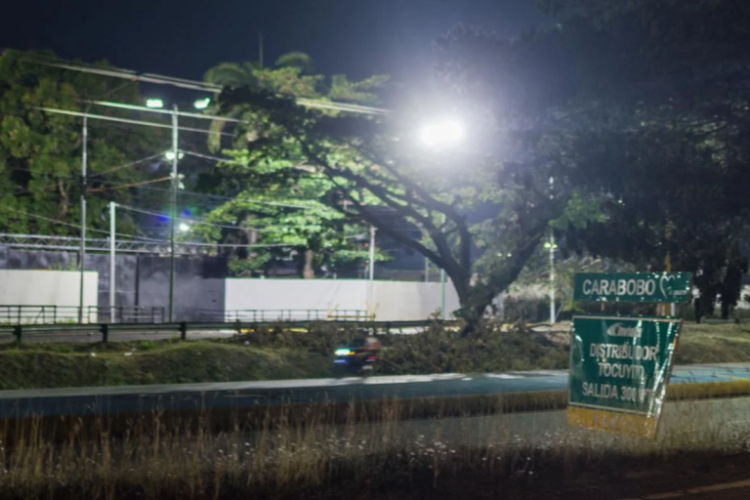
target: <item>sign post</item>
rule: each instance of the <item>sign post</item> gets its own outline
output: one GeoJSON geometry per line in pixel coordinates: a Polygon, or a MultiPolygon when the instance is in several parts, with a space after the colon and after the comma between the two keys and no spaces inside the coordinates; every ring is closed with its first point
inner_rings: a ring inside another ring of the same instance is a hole
{"type": "Polygon", "coordinates": [[[691,286],[691,273],[583,273],[575,275],[574,292],[574,300],[581,301],[633,302],[648,303],[679,303],[689,301],[691,286]]]}
{"type": "MultiPolygon", "coordinates": [[[[672,317],[630,317],[593,315],[574,317],[571,342],[569,401],[567,416],[568,424],[601,430],[619,432],[651,438],[655,437],[682,323],[680,319],[672,317]]],[[[575,275],[574,299],[584,301],[645,303],[686,302],[690,301],[691,273],[590,273],[575,275]]]]}
{"type": "Polygon", "coordinates": [[[681,324],[681,320],[670,318],[630,318],[610,316],[575,316],[572,336],[568,424],[603,430],[622,432],[654,438],[665,395],[681,324]]]}

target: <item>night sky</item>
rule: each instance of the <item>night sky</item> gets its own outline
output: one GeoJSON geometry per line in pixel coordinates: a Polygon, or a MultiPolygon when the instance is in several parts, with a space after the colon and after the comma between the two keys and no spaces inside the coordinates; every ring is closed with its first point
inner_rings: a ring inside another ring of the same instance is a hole
{"type": "Polygon", "coordinates": [[[87,62],[104,59],[119,67],[201,80],[205,70],[219,62],[258,60],[258,32],[264,32],[266,61],[271,63],[282,53],[298,50],[311,54],[320,73],[345,73],[355,79],[381,72],[405,79],[430,67],[432,41],[460,23],[475,25],[509,36],[544,21],[534,8],[535,0],[218,0],[212,2],[161,0],[105,1],[101,0],[30,0],[14,2],[12,15],[7,9],[0,18],[0,47],[21,49],[42,48],[52,49],[63,58],[78,58],[87,62]]]}

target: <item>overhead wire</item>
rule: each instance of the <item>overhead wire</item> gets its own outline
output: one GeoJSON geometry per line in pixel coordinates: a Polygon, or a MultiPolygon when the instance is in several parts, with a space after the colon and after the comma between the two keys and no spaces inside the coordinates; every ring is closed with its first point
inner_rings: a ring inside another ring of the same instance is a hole
{"type": "MultiPolygon", "coordinates": [[[[197,81],[149,73],[141,73],[131,70],[117,69],[107,69],[93,66],[87,67],[80,64],[75,64],[46,61],[42,62],[37,60],[38,64],[65,69],[125,79],[147,83],[162,84],[216,94],[221,94],[223,86],[197,81]]],[[[295,98],[296,102],[303,106],[308,107],[374,115],[382,115],[391,114],[390,110],[376,107],[306,98],[295,98]]]]}
{"type": "MultiPolygon", "coordinates": [[[[14,209],[0,205],[0,210],[3,210],[23,215],[37,219],[77,229],[80,229],[80,225],[74,224],[25,211],[14,209]]],[[[115,234],[123,237],[146,241],[160,241],[144,237],[134,235],[119,233],[116,232],[115,234]]],[[[110,231],[105,231],[89,227],[87,227],[87,231],[97,232],[97,233],[109,235],[110,231]]]]}
{"type": "MultiPolygon", "coordinates": [[[[267,230],[261,228],[245,227],[228,225],[212,222],[205,218],[190,216],[178,215],[175,220],[187,221],[206,226],[215,227],[238,230],[250,230],[262,232],[267,230]]],[[[167,214],[143,209],[121,204],[117,204],[117,208],[122,208],[133,212],[145,214],[167,219],[167,220],[171,219],[171,216],[167,214]]]]}
{"type": "Polygon", "coordinates": [[[152,184],[172,180],[171,175],[166,177],[156,179],[117,185],[108,187],[89,189],[86,193],[92,193],[108,191],[133,187],[137,187],[143,185],[152,184]]]}
{"type": "MultiPolygon", "coordinates": [[[[307,209],[314,208],[309,205],[300,205],[277,202],[254,200],[241,199],[240,201],[244,202],[268,205],[273,206],[279,206],[288,208],[307,209]]],[[[237,201],[239,197],[230,197],[205,193],[201,193],[183,190],[180,190],[180,195],[186,195],[190,196],[210,198],[229,201],[237,201]]],[[[153,191],[164,192],[168,192],[171,190],[156,188],[138,188],[153,191]]]]}

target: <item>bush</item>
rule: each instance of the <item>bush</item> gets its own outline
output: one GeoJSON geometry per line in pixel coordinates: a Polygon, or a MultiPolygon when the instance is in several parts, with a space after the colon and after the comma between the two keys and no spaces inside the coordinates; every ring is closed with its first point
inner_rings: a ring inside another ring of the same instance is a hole
{"type": "Polygon", "coordinates": [[[482,333],[462,339],[458,331],[444,328],[438,324],[434,324],[423,333],[416,335],[385,335],[381,362],[378,368],[380,372],[390,374],[406,374],[494,372],[499,371],[541,369],[562,369],[568,366],[569,346],[553,337],[520,327],[505,332],[498,326],[491,326],[482,333]]]}

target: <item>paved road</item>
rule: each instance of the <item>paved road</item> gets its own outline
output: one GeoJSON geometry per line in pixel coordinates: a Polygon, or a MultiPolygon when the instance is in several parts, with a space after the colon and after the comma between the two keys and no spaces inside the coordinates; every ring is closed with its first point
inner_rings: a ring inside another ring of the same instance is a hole
{"type": "MultiPolygon", "coordinates": [[[[23,415],[82,415],[96,413],[115,414],[119,413],[149,411],[157,409],[184,410],[207,408],[250,408],[289,403],[341,402],[398,398],[414,398],[483,395],[497,395],[507,393],[566,390],[568,381],[567,371],[543,371],[535,371],[474,375],[453,374],[422,376],[379,377],[220,383],[28,390],[16,391],[0,391],[0,417],[23,415]]],[[[722,364],[678,367],[674,371],[670,383],[675,384],[739,380],[750,380],[750,364],[722,364]]]]}

